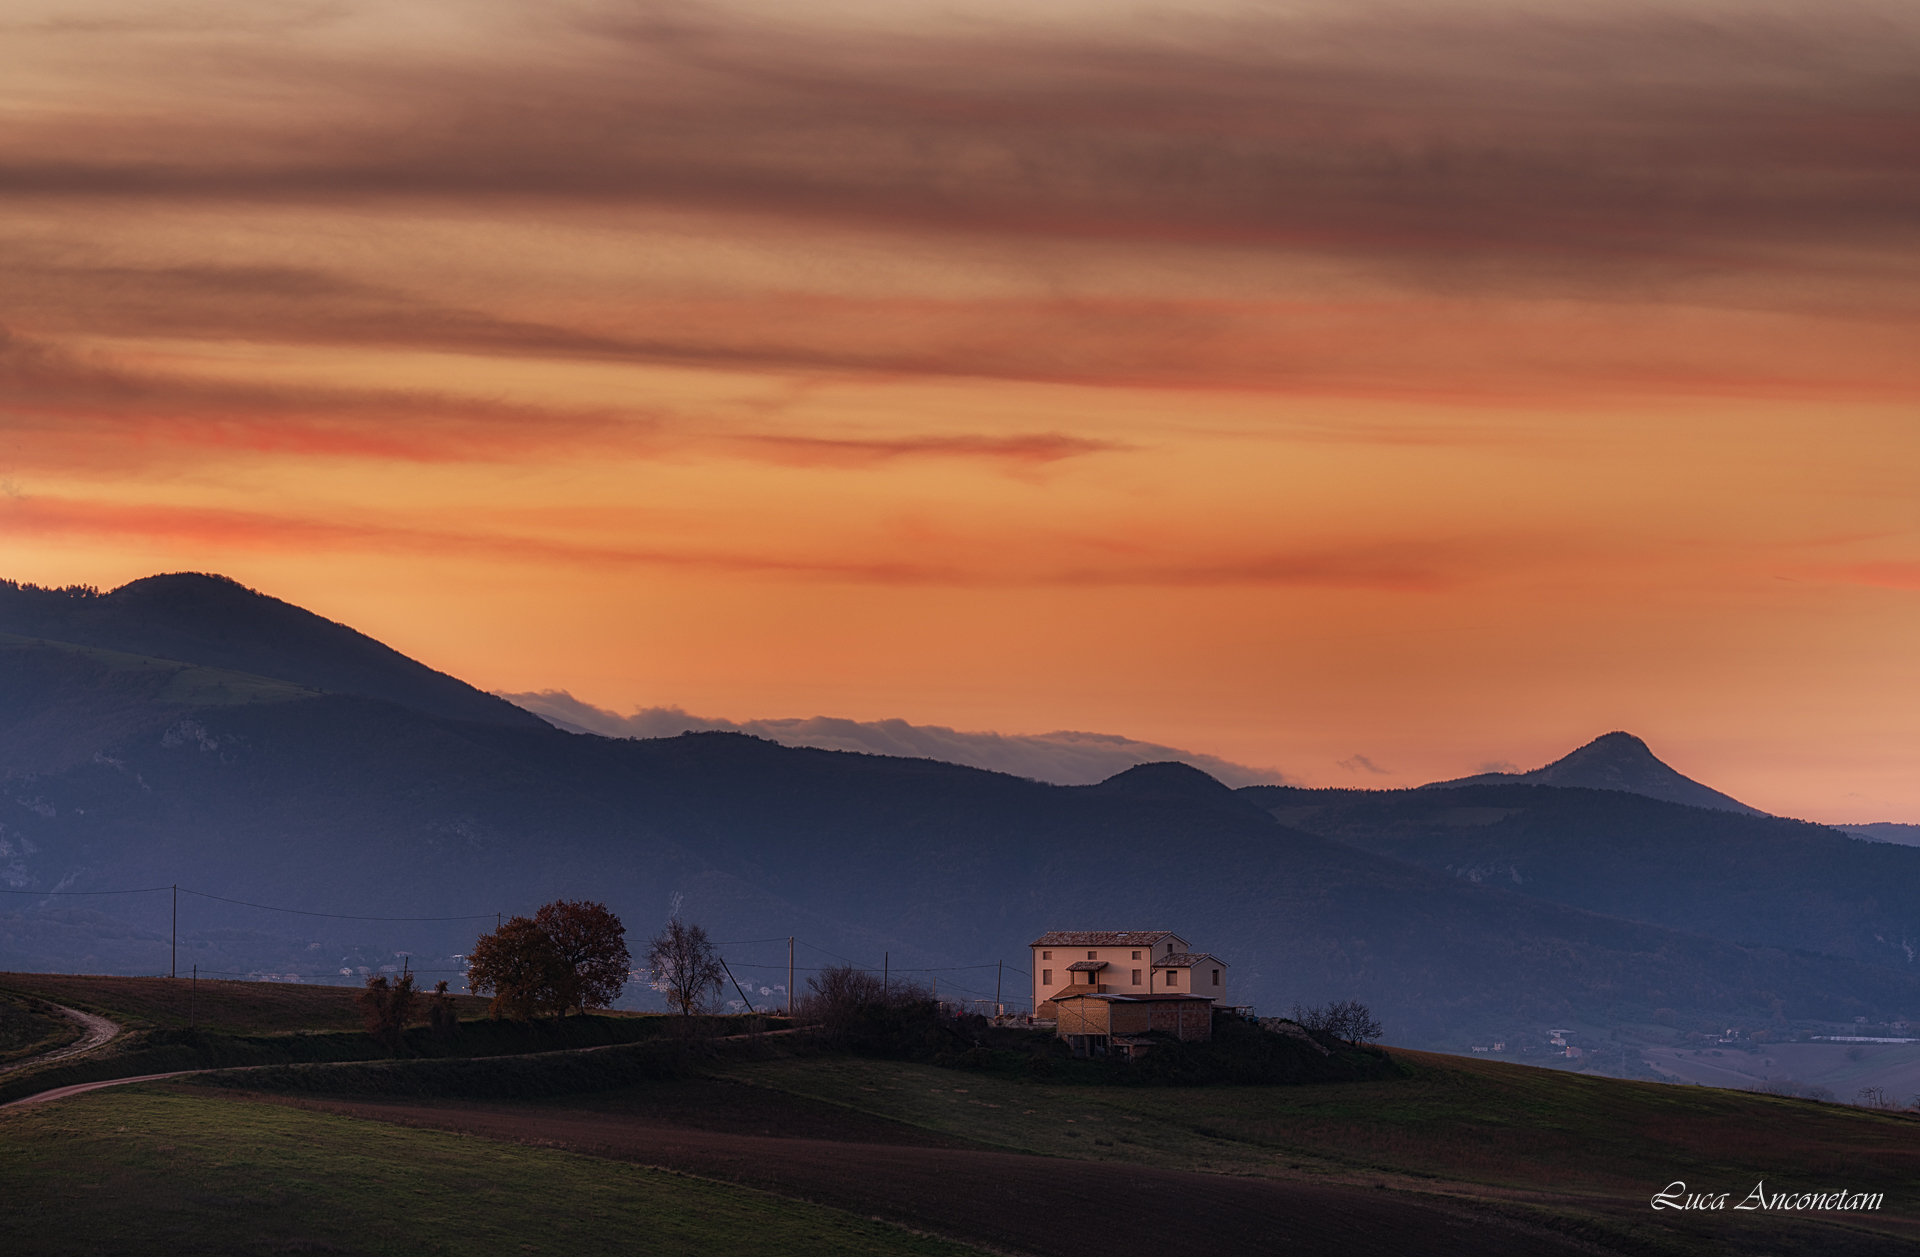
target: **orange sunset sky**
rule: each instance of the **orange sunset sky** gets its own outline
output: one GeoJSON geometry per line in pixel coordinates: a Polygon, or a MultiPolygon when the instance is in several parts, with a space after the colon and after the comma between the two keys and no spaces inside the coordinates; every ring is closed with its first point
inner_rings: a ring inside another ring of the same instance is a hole
{"type": "Polygon", "coordinates": [[[561,689],[608,709],[675,704],[707,717],[879,717],[996,731],[1100,730],[1210,753],[1318,785],[1393,786],[1548,760],[1612,728],[1634,731],[1678,769],[1764,809],[1829,821],[1920,820],[1920,14],[1911,4],[818,3],[10,0],[0,15],[0,577],[109,587],[155,571],[212,570],[352,625],[489,690],[561,689]]]}

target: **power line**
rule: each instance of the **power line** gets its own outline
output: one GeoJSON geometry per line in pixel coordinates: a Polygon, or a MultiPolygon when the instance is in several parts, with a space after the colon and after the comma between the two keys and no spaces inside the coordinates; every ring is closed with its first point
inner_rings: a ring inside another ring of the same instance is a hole
{"type": "MultiPolygon", "coordinates": [[[[478,920],[495,913],[434,917],[394,917],[329,913],[258,904],[178,886],[92,891],[41,891],[0,888],[0,893],[34,896],[95,896],[173,892],[182,892],[220,902],[262,910],[329,919],[382,922],[429,923],[478,920]]],[[[993,964],[902,969],[902,973],[948,973],[998,967],[993,964]]],[[[865,972],[873,967],[803,940],[791,940],[865,972]]],[[[718,941],[714,946],[740,946],[788,941],[784,938],[718,941]]],[[[789,965],[784,967],[791,973],[818,973],[824,969],[798,969],[789,965]]],[[[742,962],[744,968],[781,969],[779,965],[758,965],[742,962]]],[[[220,970],[219,976],[255,976],[220,970]]],[[[458,973],[464,970],[424,970],[417,972],[458,973]]],[[[297,976],[334,977],[343,976],[335,973],[297,976]]],[[[1028,971],[1011,969],[1015,973],[1032,978],[1028,971]]]]}
{"type": "Polygon", "coordinates": [[[803,945],[863,970],[872,968],[872,966],[855,961],[802,940],[797,940],[803,945]]]}
{"type": "Polygon", "coordinates": [[[88,896],[166,892],[173,888],[166,886],[161,887],[95,891],[86,892],[21,890],[0,888],[0,893],[6,893],[36,896],[88,896]]]}
{"type": "Polygon", "coordinates": [[[241,901],[181,887],[184,892],[206,898],[248,907],[293,914],[338,919],[392,922],[437,922],[482,919],[489,915],[499,915],[493,912],[457,916],[435,917],[386,917],[328,913],[284,908],[241,901]]]}
{"type": "MultiPolygon", "coordinates": [[[[367,973],[340,973],[337,969],[326,973],[292,973],[273,971],[225,971],[199,970],[201,976],[228,976],[259,979],[264,981],[283,980],[289,977],[307,979],[357,980],[363,977],[383,976],[386,970],[371,970],[367,973]]],[[[463,975],[468,971],[461,969],[407,969],[412,974],[446,974],[463,975]]],[[[390,972],[399,973],[400,969],[392,968],[390,972]]]]}
{"type": "Polygon", "coordinates": [[[0,889],[0,893],[34,896],[90,896],[170,892],[176,890],[201,897],[262,910],[335,919],[393,922],[437,922],[481,919],[494,913],[487,913],[440,917],[392,917],[329,913],[287,908],[238,900],[184,887],[162,886],[161,887],[79,892],[0,889]]]}

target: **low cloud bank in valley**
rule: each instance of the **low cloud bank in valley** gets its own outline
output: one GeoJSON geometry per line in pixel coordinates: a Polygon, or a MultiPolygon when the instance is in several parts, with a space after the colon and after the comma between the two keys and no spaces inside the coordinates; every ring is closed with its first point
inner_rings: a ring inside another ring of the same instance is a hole
{"type": "Polygon", "coordinates": [[[1092,784],[1143,762],[1179,761],[1203,770],[1229,786],[1296,783],[1278,770],[1249,767],[1211,756],[1109,734],[1067,731],[1028,735],[960,731],[940,726],[917,726],[898,719],[865,722],[829,717],[736,721],[696,717],[677,707],[642,707],[627,717],[580,701],[562,689],[522,693],[496,692],[500,696],[566,730],[615,737],[644,738],[672,737],[687,731],[733,731],[761,737],[786,745],[904,757],[929,758],[1066,785],[1092,784]]]}

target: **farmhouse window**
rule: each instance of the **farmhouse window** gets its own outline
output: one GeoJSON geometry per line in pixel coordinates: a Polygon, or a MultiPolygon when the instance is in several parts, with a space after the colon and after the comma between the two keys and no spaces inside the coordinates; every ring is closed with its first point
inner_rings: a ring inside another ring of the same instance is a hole
{"type": "Polygon", "coordinates": [[[1042,951],[1042,960],[1051,960],[1051,951],[1042,951]]]}
{"type": "Polygon", "coordinates": [[[1043,971],[1042,976],[1042,984],[1045,986],[1052,986],[1052,971],[1048,969],[1043,971]]]}
{"type": "Polygon", "coordinates": [[[1131,959],[1136,961],[1141,959],[1141,952],[1137,950],[1131,952],[1131,959]]]}
{"type": "Polygon", "coordinates": [[[1177,985],[1179,974],[1177,970],[1169,970],[1166,974],[1166,984],[1171,987],[1177,985]]]}
{"type": "Polygon", "coordinates": [[[1097,951],[1089,950],[1087,953],[1087,960],[1098,960],[1097,951]]]}
{"type": "Polygon", "coordinates": [[[1141,970],[1137,969],[1131,970],[1131,984],[1136,986],[1140,984],[1141,980],[1141,970]]]}
{"type": "Polygon", "coordinates": [[[1220,985],[1220,972],[1217,968],[1212,971],[1212,985],[1216,987],[1220,985]]]}

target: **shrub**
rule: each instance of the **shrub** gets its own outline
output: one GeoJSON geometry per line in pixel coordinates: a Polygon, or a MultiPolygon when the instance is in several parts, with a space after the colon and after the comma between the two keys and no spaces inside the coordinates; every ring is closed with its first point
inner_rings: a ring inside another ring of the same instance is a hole
{"type": "Polygon", "coordinates": [[[954,1049],[958,1032],[944,1031],[938,1008],[927,988],[913,981],[884,982],[873,974],[847,965],[826,969],[807,979],[807,991],[797,1012],[801,1019],[818,1025],[823,1038],[832,1045],[864,1054],[895,1058],[924,1059],[954,1049]]]}
{"type": "Polygon", "coordinates": [[[368,1034],[392,1055],[400,1050],[404,1030],[417,997],[412,976],[409,972],[391,984],[383,974],[369,978],[365,989],[356,997],[368,1034]]]}
{"type": "Polygon", "coordinates": [[[437,982],[432,994],[428,999],[428,1019],[431,1029],[443,1040],[451,1040],[458,1032],[458,1017],[457,1010],[445,980],[437,982]]]}

